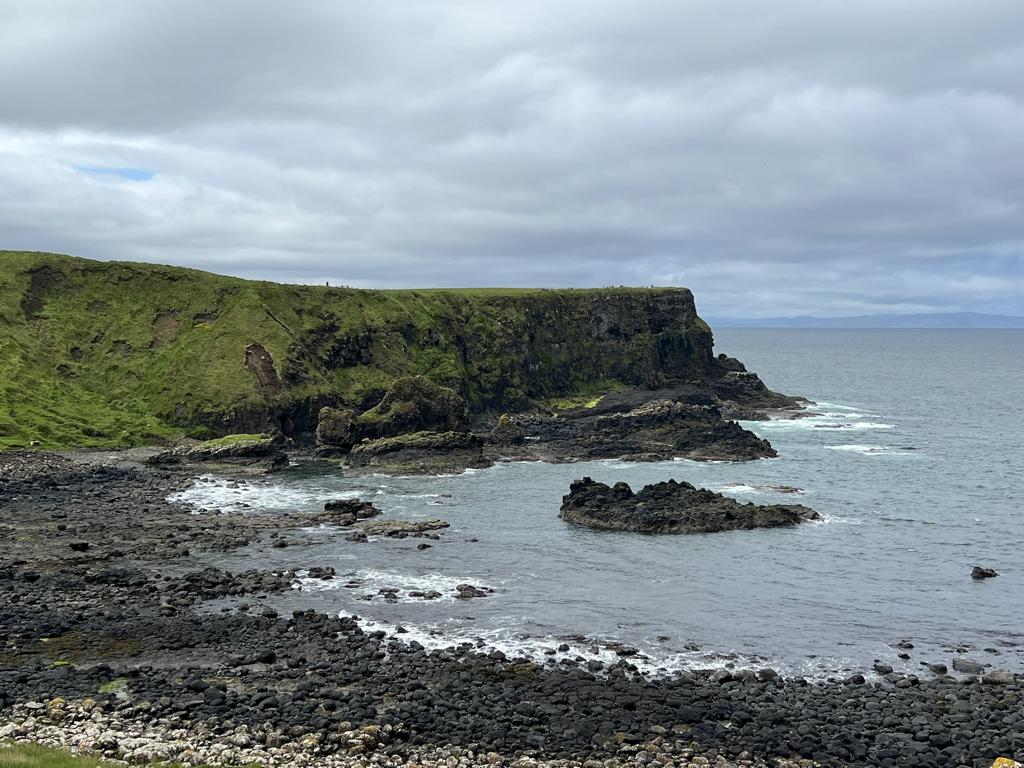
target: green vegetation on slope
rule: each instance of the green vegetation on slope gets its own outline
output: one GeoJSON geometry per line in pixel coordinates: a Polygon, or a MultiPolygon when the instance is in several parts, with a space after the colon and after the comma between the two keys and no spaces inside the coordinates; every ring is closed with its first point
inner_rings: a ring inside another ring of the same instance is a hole
{"type": "Polygon", "coordinates": [[[374,404],[396,377],[420,374],[462,393],[473,410],[522,408],[532,400],[592,391],[597,381],[652,385],[664,376],[698,375],[710,354],[712,335],[694,311],[692,297],[685,289],[598,289],[590,290],[492,289],[375,291],[249,281],[179,268],[135,263],[99,262],[58,255],[0,251],[0,447],[128,446],[166,440],[187,433],[206,438],[230,432],[254,432],[275,426],[302,431],[312,430],[320,406],[333,403],[362,410],[374,404]]]}

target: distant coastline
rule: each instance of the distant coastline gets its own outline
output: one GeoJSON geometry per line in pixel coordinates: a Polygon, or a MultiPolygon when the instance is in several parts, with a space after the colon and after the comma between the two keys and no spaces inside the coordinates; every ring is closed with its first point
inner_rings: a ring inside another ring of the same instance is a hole
{"type": "Polygon", "coordinates": [[[711,317],[707,319],[713,328],[842,328],[855,329],[859,328],[894,329],[1024,329],[1024,316],[1000,315],[966,312],[953,313],[882,314],[836,317],[799,316],[790,317],[746,318],[711,317]]]}

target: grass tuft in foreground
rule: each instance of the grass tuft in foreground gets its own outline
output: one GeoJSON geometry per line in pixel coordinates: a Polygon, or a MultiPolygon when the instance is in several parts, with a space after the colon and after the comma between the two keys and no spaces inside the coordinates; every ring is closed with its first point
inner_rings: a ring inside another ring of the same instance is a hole
{"type": "Polygon", "coordinates": [[[45,747],[34,744],[0,744],[0,768],[111,768],[120,764],[89,757],[80,757],[66,751],[45,747]]]}
{"type": "MultiPolygon", "coordinates": [[[[64,750],[56,749],[36,744],[16,744],[0,743],[0,768],[123,768],[123,763],[87,756],[80,756],[64,750]]],[[[161,768],[182,768],[179,764],[169,763],[150,763],[161,768]]],[[[257,768],[255,765],[248,768],[257,768]]]]}

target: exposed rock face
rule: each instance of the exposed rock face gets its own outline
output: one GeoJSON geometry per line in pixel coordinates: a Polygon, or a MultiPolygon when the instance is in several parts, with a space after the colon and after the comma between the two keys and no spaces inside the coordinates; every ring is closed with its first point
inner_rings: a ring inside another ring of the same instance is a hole
{"type": "MultiPolygon", "coordinates": [[[[390,382],[422,373],[459,393],[473,412],[527,409],[532,401],[569,394],[600,381],[613,381],[628,386],[657,387],[669,382],[708,382],[720,374],[712,353],[712,332],[697,314],[692,293],[685,288],[445,292],[385,292],[259,283],[157,265],[97,262],[52,254],[1,252],[0,273],[0,344],[15,350],[11,413],[49,413],[56,405],[46,399],[56,378],[66,365],[68,404],[59,403],[61,430],[46,439],[60,445],[147,443],[158,437],[176,438],[183,428],[203,425],[218,433],[280,430],[289,435],[313,433],[323,405],[362,410],[379,402],[390,382]],[[177,327],[154,343],[154,317],[176,318],[177,327]],[[52,317],[46,307],[60,297],[60,318],[52,317]],[[117,424],[117,430],[93,435],[105,422],[117,424]],[[95,413],[81,413],[81,402],[89,402],[95,413]]],[[[13,447],[39,438],[37,426],[24,418],[6,423],[0,413],[0,439],[13,447]]],[[[427,423],[415,417],[398,430],[460,431],[464,425],[427,423]]]]}
{"type": "Polygon", "coordinates": [[[356,421],[354,412],[350,410],[341,410],[329,407],[325,407],[320,410],[316,432],[316,441],[318,448],[318,454],[325,456],[342,454],[348,451],[357,441],[355,436],[356,421]]]}
{"type": "Polygon", "coordinates": [[[422,375],[397,379],[378,405],[359,416],[356,425],[359,438],[387,437],[421,431],[448,432],[466,431],[467,427],[467,406],[462,397],[452,389],[435,384],[422,375]]]}
{"type": "Polygon", "coordinates": [[[769,443],[731,421],[724,420],[718,408],[710,405],[693,405],[667,400],[656,400],[641,404],[623,412],[599,413],[592,415],[580,413],[556,417],[533,415],[516,418],[516,423],[528,438],[523,452],[535,458],[554,460],[617,458],[646,461],[670,460],[678,457],[699,460],[739,460],[774,457],[778,455],[769,443]]]}
{"type": "Polygon", "coordinates": [[[275,366],[272,355],[261,343],[251,343],[245,349],[245,366],[254,373],[265,397],[269,399],[275,398],[281,394],[283,386],[280,376],[275,366]]]}
{"type": "MultiPolygon", "coordinates": [[[[325,457],[345,454],[361,441],[377,441],[367,454],[391,453],[410,448],[428,448],[421,439],[416,446],[409,445],[397,449],[396,444],[378,442],[382,439],[418,433],[464,433],[467,428],[467,406],[461,396],[452,389],[434,384],[423,376],[399,378],[376,406],[357,416],[351,411],[326,407],[321,409],[316,433],[318,455],[325,457]]],[[[448,439],[452,449],[467,449],[466,439],[455,441],[448,439]]],[[[435,439],[430,449],[436,452],[443,448],[442,441],[435,439]]],[[[401,461],[401,456],[394,456],[395,461],[401,461]]]]}
{"type": "Polygon", "coordinates": [[[569,495],[564,496],[559,516],[564,520],[600,529],[649,533],[669,533],[676,534],[707,533],[741,529],[786,527],[821,518],[813,509],[800,505],[758,505],[740,502],[705,489],[698,489],[688,483],[671,480],[646,486],[635,494],[626,483],[617,483],[611,487],[586,477],[571,484],[569,495]]]}
{"type": "Polygon", "coordinates": [[[156,465],[177,465],[197,463],[208,464],[220,469],[248,474],[257,474],[288,466],[288,459],[283,450],[285,440],[281,433],[271,435],[230,435],[226,437],[199,443],[187,443],[151,457],[147,462],[156,465]]]}
{"type": "MultiPolygon", "coordinates": [[[[726,418],[750,418],[768,409],[791,406],[796,400],[774,393],[735,359],[713,354],[712,331],[697,315],[692,293],[685,288],[444,292],[387,292],[258,283],[156,265],[95,262],[56,255],[2,252],[0,275],[0,346],[13,350],[7,412],[0,412],[0,447],[126,446],[179,439],[183,429],[202,425],[215,434],[279,431],[300,438],[316,432],[321,455],[342,456],[361,441],[419,432],[466,432],[467,416],[530,410],[549,399],[607,388],[640,392],[671,387],[687,393],[678,403],[717,407],[726,418]],[[58,383],[67,398],[48,397],[58,383]],[[48,310],[59,297],[59,318],[48,310]]],[[[526,437],[553,438],[551,457],[555,460],[616,455],[691,455],[697,458],[748,458],[772,455],[768,446],[710,416],[690,415],[689,437],[646,425],[635,435],[590,423],[599,414],[627,414],[640,404],[617,401],[616,410],[574,415],[580,434],[553,427],[540,436],[515,419],[489,437],[505,456],[526,437]],[[698,446],[701,420],[708,435],[703,448],[698,446]],[[630,445],[611,445],[624,436],[630,445]]]]}
{"type": "Polygon", "coordinates": [[[515,446],[522,445],[525,441],[525,434],[520,426],[507,414],[502,414],[497,423],[489,435],[489,442],[499,446],[515,446]]]}
{"type": "Polygon", "coordinates": [[[352,525],[358,521],[369,519],[381,514],[381,510],[370,502],[357,499],[346,499],[332,500],[325,503],[324,511],[310,516],[313,521],[320,523],[326,523],[344,526],[352,525]]]}
{"type": "Polygon", "coordinates": [[[417,432],[411,434],[365,441],[354,447],[348,456],[347,464],[350,469],[389,474],[432,474],[461,471],[471,467],[479,468],[489,466],[492,462],[483,456],[483,440],[471,432],[417,432]]]}
{"type": "Polygon", "coordinates": [[[719,400],[723,412],[728,418],[759,419],[764,417],[764,411],[795,408],[805,401],[800,398],[781,394],[768,389],[757,374],[747,370],[741,361],[720,353],[709,365],[709,376],[710,389],[719,400]]]}

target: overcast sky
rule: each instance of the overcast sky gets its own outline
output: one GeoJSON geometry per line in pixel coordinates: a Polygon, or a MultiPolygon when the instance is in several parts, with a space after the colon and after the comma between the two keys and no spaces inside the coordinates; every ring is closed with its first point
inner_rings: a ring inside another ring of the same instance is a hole
{"type": "Polygon", "coordinates": [[[707,0],[384,2],[217,0],[0,0],[0,248],[56,251],[94,258],[153,261],[257,278],[379,287],[493,285],[568,286],[687,285],[709,317],[971,310],[1024,315],[1024,3],[1019,0],[707,0]]]}

